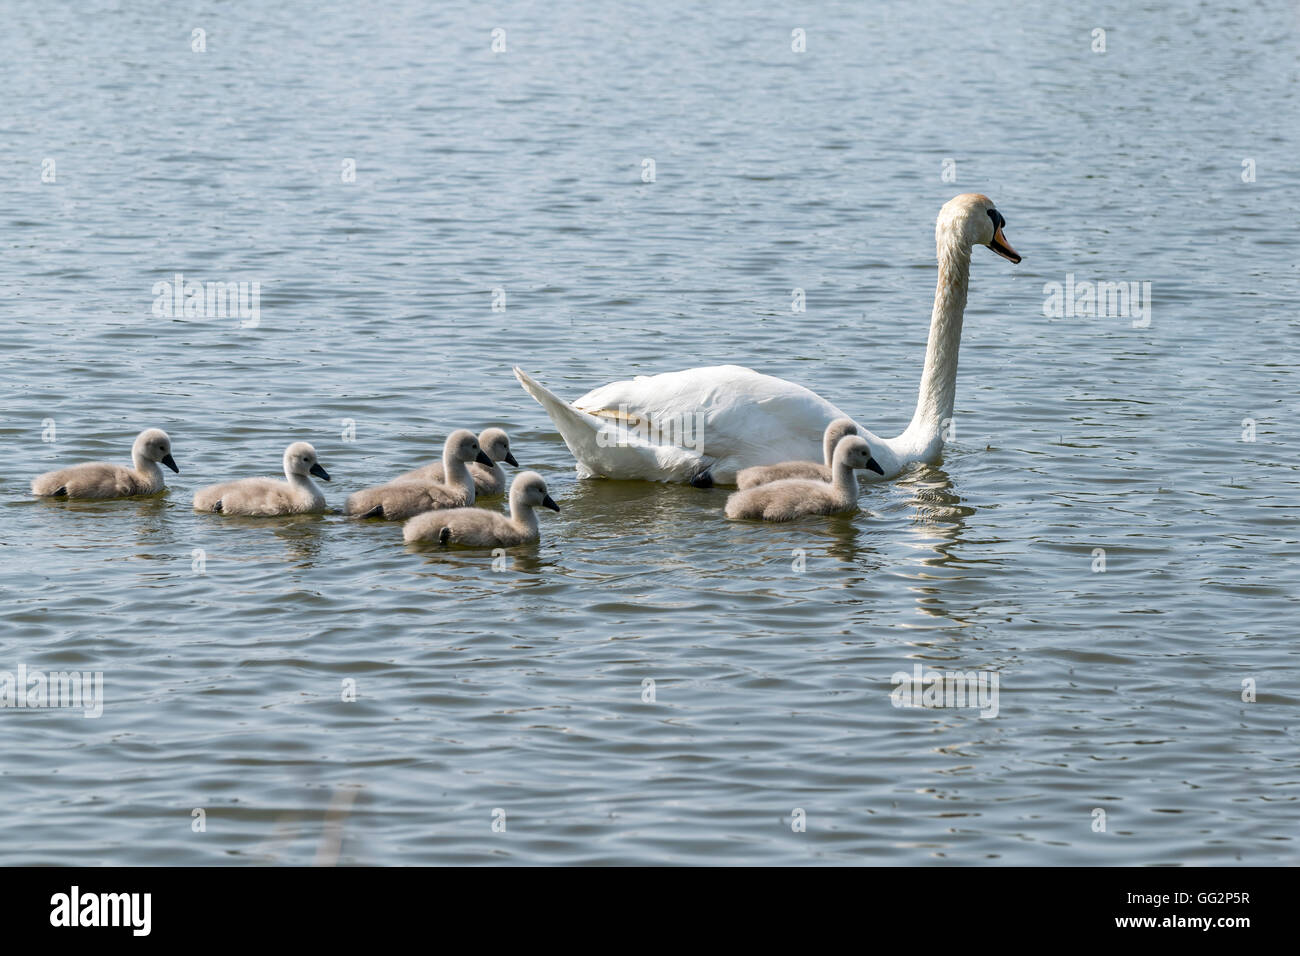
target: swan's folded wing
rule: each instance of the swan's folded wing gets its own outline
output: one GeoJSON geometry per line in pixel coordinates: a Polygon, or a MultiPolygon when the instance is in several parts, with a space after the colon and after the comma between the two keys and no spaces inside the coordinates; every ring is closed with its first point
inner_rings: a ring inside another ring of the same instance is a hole
{"type": "Polygon", "coordinates": [[[580,477],[602,477],[667,481],[688,481],[707,468],[708,462],[697,452],[688,447],[665,444],[659,434],[646,435],[628,420],[592,415],[565,402],[519,368],[513,370],[523,387],[547,412],[578,463],[580,477]]]}
{"type": "Polygon", "coordinates": [[[803,386],[740,366],[730,365],[691,369],[612,383],[591,391],[573,404],[579,409],[608,420],[645,420],[663,432],[676,428],[702,435],[704,454],[724,463],[723,470],[797,459],[819,459],[825,426],[835,418],[848,417],[838,408],[803,386]]]}
{"type": "Polygon", "coordinates": [[[729,365],[684,370],[611,383],[589,392],[570,406],[518,369],[516,373],[526,390],[544,406],[587,473],[615,477],[644,477],[659,480],[691,480],[692,470],[708,469],[718,483],[730,483],[740,468],[797,459],[820,459],[824,429],[833,419],[847,416],[838,408],[802,386],[739,366],[729,365]],[[590,447],[609,445],[594,438],[601,433],[617,432],[637,454],[616,457],[590,447]],[[627,442],[627,435],[650,434],[649,443],[627,442]],[[675,456],[673,445],[683,446],[688,452],[675,456]]]}

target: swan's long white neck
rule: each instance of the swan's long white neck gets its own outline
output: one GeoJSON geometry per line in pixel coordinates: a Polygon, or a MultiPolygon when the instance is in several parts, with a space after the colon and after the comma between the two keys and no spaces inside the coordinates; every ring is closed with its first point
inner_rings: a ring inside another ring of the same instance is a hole
{"type": "Polygon", "coordinates": [[[908,451],[914,454],[937,443],[941,445],[946,421],[953,417],[959,349],[968,288],[971,249],[952,237],[945,237],[937,244],[938,276],[924,366],[914,416],[906,431],[892,442],[907,446],[908,451]]]}

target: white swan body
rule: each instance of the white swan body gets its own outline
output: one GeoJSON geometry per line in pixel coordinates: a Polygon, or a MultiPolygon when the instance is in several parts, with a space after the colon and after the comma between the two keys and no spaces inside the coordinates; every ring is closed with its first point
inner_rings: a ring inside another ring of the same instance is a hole
{"type": "Polygon", "coordinates": [[[826,425],[835,418],[846,417],[841,410],[802,386],[735,365],[692,369],[612,383],[591,392],[569,405],[517,367],[514,372],[524,387],[548,412],[577,461],[579,478],[599,477],[688,482],[710,473],[716,483],[731,484],[737,471],[753,465],[817,457],[826,425]],[[691,444],[656,441],[662,433],[678,426],[691,444]],[[619,418],[620,410],[635,410],[634,416],[619,418]]]}
{"type": "MultiPolygon", "coordinates": [[[[692,369],[616,382],[598,388],[569,404],[517,367],[514,371],[522,386],[544,407],[577,460],[579,476],[731,485],[742,468],[820,457],[824,432],[833,419],[848,417],[840,408],[805,387],[740,366],[726,365],[692,369]]],[[[967,193],[946,203],[935,226],[939,272],[926,357],[916,411],[909,427],[895,438],[883,438],[853,421],[884,474],[863,476],[869,481],[891,479],[912,462],[937,462],[941,458],[945,421],[953,415],[957,364],[972,245],[983,244],[1016,263],[1021,260],[1001,234],[1005,221],[987,196],[967,193]]]]}

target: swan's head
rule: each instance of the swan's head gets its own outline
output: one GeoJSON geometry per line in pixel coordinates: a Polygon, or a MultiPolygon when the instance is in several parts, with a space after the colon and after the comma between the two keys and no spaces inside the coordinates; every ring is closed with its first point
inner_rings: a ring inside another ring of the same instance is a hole
{"type": "Polygon", "coordinates": [[[148,429],[138,435],[133,445],[133,457],[140,458],[152,462],[162,463],[175,472],[179,473],[179,469],[172,457],[170,439],[166,432],[160,429],[148,429]]]}
{"type": "Polygon", "coordinates": [[[868,469],[884,476],[883,470],[873,457],[870,446],[865,438],[855,435],[844,437],[836,447],[833,461],[836,466],[847,466],[853,469],[868,469]]]}
{"type": "Polygon", "coordinates": [[[953,198],[942,207],[936,225],[936,240],[939,245],[955,242],[965,249],[978,245],[984,245],[1013,263],[1020,263],[1021,257],[1006,241],[1003,231],[1006,221],[990,199],[982,194],[968,193],[953,198]]]}
{"type": "Polygon", "coordinates": [[[559,505],[550,497],[545,481],[537,472],[526,471],[518,474],[511,485],[511,500],[532,507],[544,507],[559,512],[559,505]]]}
{"type": "Polygon", "coordinates": [[[327,482],[331,480],[325,469],[319,464],[316,451],[312,445],[306,442],[295,442],[286,449],[283,460],[285,474],[289,476],[301,476],[314,475],[327,482]]]}
{"type": "Polygon", "coordinates": [[[475,462],[492,468],[493,462],[483,451],[478,438],[473,433],[466,429],[459,429],[449,435],[444,446],[444,459],[449,455],[454,459],[464,463],[475,462]]]}
{"type": "Polygon", "coordinates": [[[503,461],[515,468],[519,466],[511,451],[507,434],[500,428],[488,428],[481,432],[478,438],[480,447],[492,461],[497,462],[503,461]]]}

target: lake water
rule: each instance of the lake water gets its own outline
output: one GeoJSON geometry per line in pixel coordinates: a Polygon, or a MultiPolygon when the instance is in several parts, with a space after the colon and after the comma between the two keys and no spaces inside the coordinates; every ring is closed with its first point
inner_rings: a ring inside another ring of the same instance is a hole
{"type": "Polygon", "coordinates": [[[291,863],[1295,864],[1300,790],[1297,264],[1297,13],[1286,3],[1077,10],[1060,4],[844,3],[762,14],[746,3],[434,5],[402,1],[364,4],[11,10],[0,38],[4,327],[0,364],[0,670],[103,672],[103,712],[0,710],[0,863],[209,864],[291,863]],[[516,363],[571,399],[608,380],[730,361],[806,384],[884,435],[901,431],[914,405],[934,287],[934,216],[946,199],[985,191],[1004,214],[1021,266],[976,249],[957,394],[956,434],[943,462],[863,492],[860,515],[768,527],[723,519],[724,490],[575,479],[572,456],[509,370],[516,363]],[[505,426],[522,466],[542,472],[563,512],[542,514],[542,543],[507,556],[409,552],[398,525],[324,518],[222,520],[190,511],[193,490],[232,477],[275,474],[288,441],[311,440],[332,477],[329,500],[436,458],[449,429],[505,426]],[[38,502],[27,491],[34,474],[81,459],[125,460],[136,431],[165,427],[181,470],[160,499],[81,504],[38,502]],[[893,707],[893,674],[916,667],[998,674],[998,711],[893,707]],[[259,281],[259,322],[154,314],[156,282],[259,281]],[[1150,317],[1045,315],[1046,283],[1150,282],[1150,317]]]}

